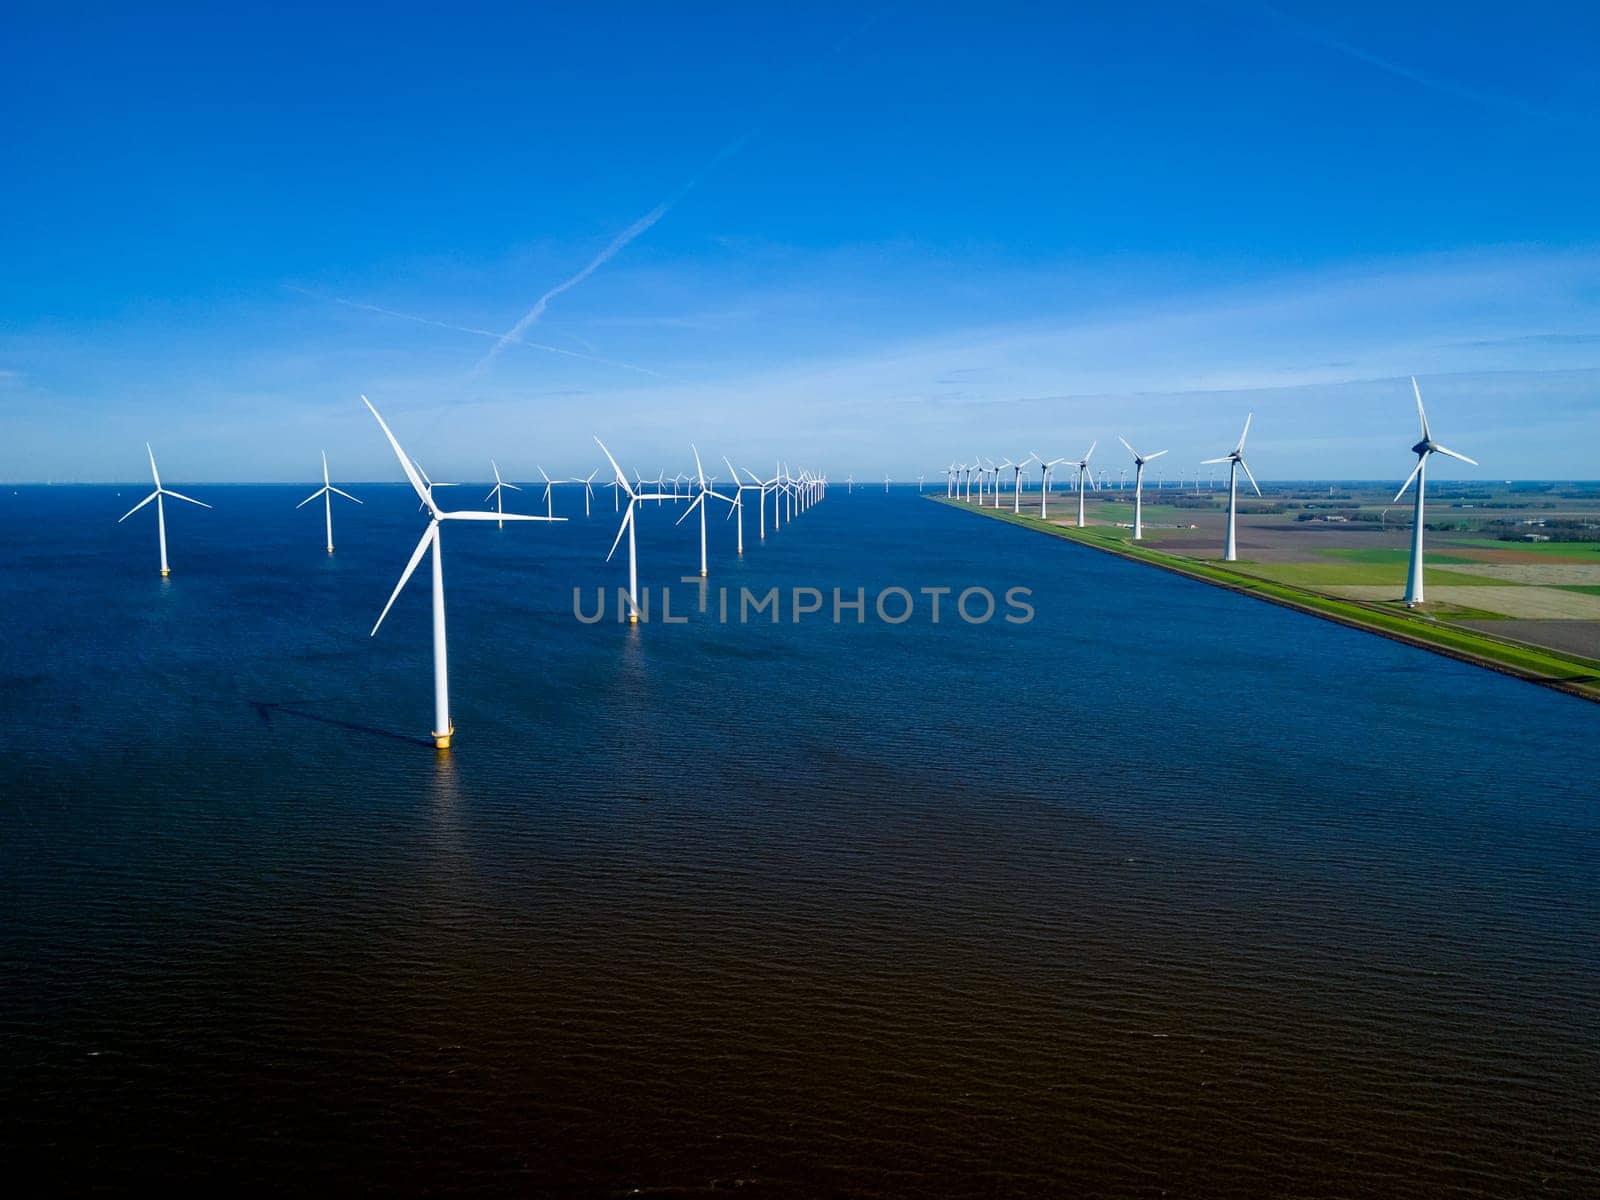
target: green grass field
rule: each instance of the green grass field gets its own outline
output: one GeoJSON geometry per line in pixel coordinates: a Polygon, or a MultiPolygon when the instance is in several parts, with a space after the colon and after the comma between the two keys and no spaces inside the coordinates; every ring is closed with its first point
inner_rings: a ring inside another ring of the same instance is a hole
{"type": "MultiPolygon", "coordinates": [[[[1188,576],[1498,670],[1600,702],[1600,661],[1561,653],[1449,624],[1441,616],[1458,620],[1495,618],[1497,614],[1459,606],[1447,606],[1445,611],[1412,612],[1396,604],[1345,600],[1319,593],[1307,586],[1248,574],[1212,560],[1193,559],[1131,541],[1131,530],[1102,525],[1081,529],[1042,522],[1035,516],[977,507],[941,497],[929,497],[936,502],[1011,523],[1188,576]]],[[[1344,566],[1357,571],[1385,565],[1358,561],[1327,566],[1344,566]]],[[[1304,566],[1327,569],[1314,564],[1273,564],[1269,566],[1304,566]]],[[[1239,564],[1249,571],[1264,564],[1239,564]]],[[[1468,576],[1476,586],[1485,581],[1468,576]]],[[[1434,572],[1428,571],[1428,582],[1434,582],[1434,572]]]]}

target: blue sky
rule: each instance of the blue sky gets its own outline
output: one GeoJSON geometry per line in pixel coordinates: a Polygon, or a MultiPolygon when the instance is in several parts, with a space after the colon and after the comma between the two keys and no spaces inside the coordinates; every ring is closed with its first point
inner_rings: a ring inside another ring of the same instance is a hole
{"type": "Polygon", "coordinates": [[[589,472],[595,432],[642,472],[681,466],[691,438],[710,454],[907,478],[967,455],[1078,454],[1091,439],[1171,449],[1173,466],[1225,452],[1253,409],[1252,463],[1262,477],[1403,477],[1415,426],[1405,375],[1419,375],[1439,437],[1485,462],[1481,477],[1600,477],[1600,199],[1594,150],[1600,130],[1600,18],[1593,6],[1282,3],[805,6],[100,7],[12,6],[0,52],[4,178],[0,207],[0,479],[119,480],[137,478],[147,438],[173,480],[309,479],[322,446],[346,480],[397,474],[357,395],[371,395],[418,457],[451,477],[486,476],[491,453],[513,477],[589,472]]]}

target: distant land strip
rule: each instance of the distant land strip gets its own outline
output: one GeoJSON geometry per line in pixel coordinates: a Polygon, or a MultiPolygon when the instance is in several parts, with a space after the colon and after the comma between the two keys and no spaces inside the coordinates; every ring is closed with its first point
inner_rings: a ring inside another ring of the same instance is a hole
{"type": "Polygon", "coordinates": [[[1106,526],[1089,526],[1082,529],[1000,509],[977,507],[963,500],[938,496],[926,497],[934,502],[1061,538],[1086,547],[1142,563],[1341,624],[1356,628],[1600,703],[1600,663],[1434,621],[1427,617],[1328,596],[1311,590],[1239,573],[1219,564],[1134,545],[1124,539],[1105,535],[1106,526]]]}

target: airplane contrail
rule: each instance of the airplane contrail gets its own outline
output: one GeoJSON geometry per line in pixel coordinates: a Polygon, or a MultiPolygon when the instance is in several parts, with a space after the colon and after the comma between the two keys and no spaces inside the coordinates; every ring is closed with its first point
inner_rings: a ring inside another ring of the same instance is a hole
{"type": "Polygon", "coordinates": [[[710,172],[742,149],[754,135],[755,130],[751,130],[725,144],[699,172],[651,210],[614,237],[610,243],[578,272],[542,295],[528,312],[523,315],[510,330],[503,334],[475,366],[474,371],[481,371],[495,360],[507,344],[520,340],[522,334],[542,317],[551,300],[581,283],[633,241],[651,228],[710,172]]]}
{"type": "Polygon", "coordinates": [[[651,376],[660,379],[667,378],[658,372],[637,365],[601,357],[543,343],[529,341],[518,336],[505,335],[489,330],[459,325],[338,296],[323,295],[294,285],[285,285],[289,289],[314,298],[360,310],[461,333],[470,334],[499,342],[508,338],[511,343],[555,354],[579,359],[651,376]]]}
{"type": "Polygon", "coordinates": [[[1574,114],[1542,108],[1515,97],[1486,91],[1430,75],[1338,39],[1320,28],[1287,14],[1268,3],[1261,5],[1265,12],[1282,26],[1309,40],[1381,70],[1405,79],[1423,88],[1485,106],[1509,109],[1527,116],[1556,123],[1585,125],[1590,123],[1574,114]]]}

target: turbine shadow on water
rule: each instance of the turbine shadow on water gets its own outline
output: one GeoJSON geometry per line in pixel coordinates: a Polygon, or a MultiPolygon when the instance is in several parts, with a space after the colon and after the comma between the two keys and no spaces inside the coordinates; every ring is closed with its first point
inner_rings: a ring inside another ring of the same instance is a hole
{"type": "Polygon", "coordinates": [[[430,739],[426,739],[305,710],[307,705],[330,701],[311,701],[270,702],[250,701],[251,706],[269,729],[273,729],[272,715],[283,714],[353,732],[394,740],[413,746],[433,748],[435,743],[430,739]]]}

